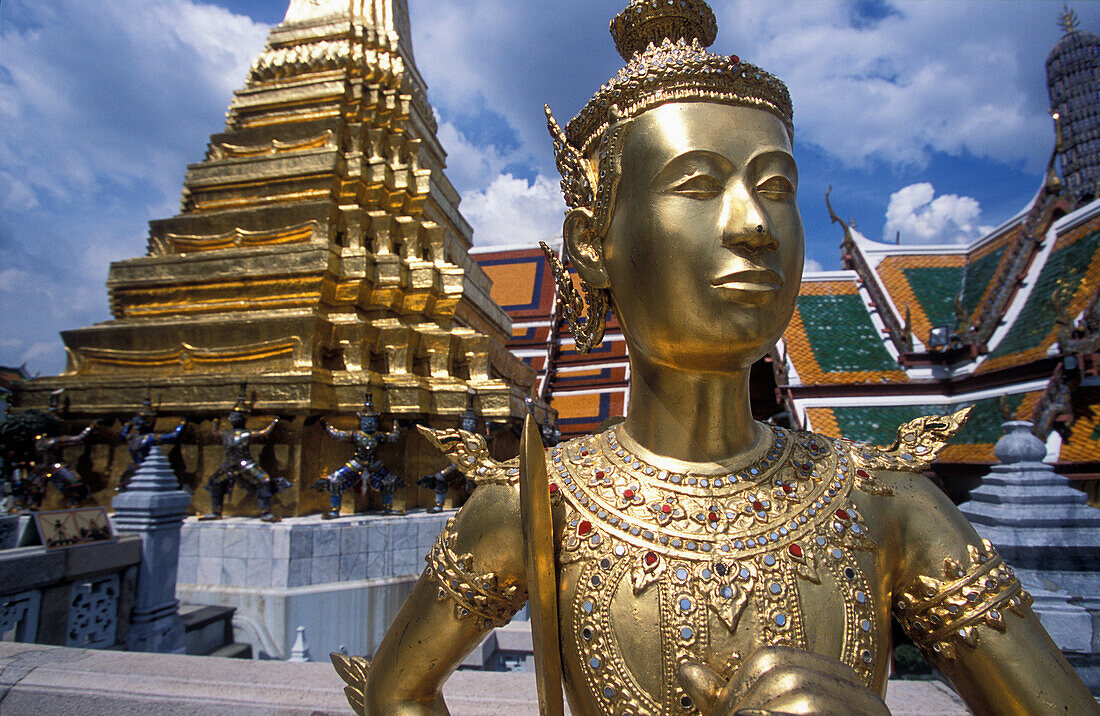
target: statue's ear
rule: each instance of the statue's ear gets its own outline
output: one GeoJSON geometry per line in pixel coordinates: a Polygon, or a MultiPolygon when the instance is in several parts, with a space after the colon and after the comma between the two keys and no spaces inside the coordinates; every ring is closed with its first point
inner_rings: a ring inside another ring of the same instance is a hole
{"type": "Polygon", "coordinates": [[[582,279],[592,288],[609,288],[609,282],[603,262],[602,241],[595,231],[595,222],[592,212],[586,208],[574,208],[567,213],[563,225],[563,236],[565,248],[574,267],[582,279]]]}

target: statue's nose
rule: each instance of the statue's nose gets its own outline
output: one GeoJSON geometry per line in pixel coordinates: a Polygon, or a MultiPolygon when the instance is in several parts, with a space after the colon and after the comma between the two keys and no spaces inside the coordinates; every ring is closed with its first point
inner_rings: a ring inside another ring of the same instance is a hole
{"type": "Polygon", "coordinates": [[[750,254],[778,250],[778,242],[771,229],[771,223],[754,195],[744,184],[738,182],[726,189],[723,205],[720,228],[723,246],[732,250],[739,250],[750,254]]]}

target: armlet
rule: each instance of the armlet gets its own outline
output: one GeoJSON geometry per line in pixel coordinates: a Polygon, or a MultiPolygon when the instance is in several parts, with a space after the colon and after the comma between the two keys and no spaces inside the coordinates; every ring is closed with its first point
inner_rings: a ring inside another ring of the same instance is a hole
{"type": "Polygon", "coordinates": [[[1022,616],[1025,608],[1031,606],[1032,598],[1022,587],[1009,566],[1005,565],[988,540],[983,540],[981,549],[973,545],[968,546],[971,566],[967,569],[950,559],[945,560],[943,580],[921,575],[903,590],[895,603],[895,615],[907,633],[926,655],[942,659],[955,659],[959,645],[976,649],[980,639],[977,627],[984,625],[1001,632],[1006,630],[1005,612],[1010,611],[1022,616]]]}
{"type": "Polygon", "coordinates": [[[423,426],[417,426],[421,433],[436,447],[443,452],[454,465],[471,480],[477,484],[518,484],[519,476],[518,457],[504,462],[498,462],[490,457],[484,437],[459,429],[432,430],[423,426]]]}
{"type": "Polygon", "coordinates": [[[441,533],[432,549],[426,557],[428,573],[437,590],[437,598],[441,601],[450,600],[454,605],[454,614],[458,619],[473,618],[479,628],[493,628],[506,625],[527,601],[527,593],[512,579],[501,580],[493,573],[478,574],[474,569],[472,554],[457,555],[454,551],[455,534],[453,530],[454,522],[453,517],[441,533]]]}

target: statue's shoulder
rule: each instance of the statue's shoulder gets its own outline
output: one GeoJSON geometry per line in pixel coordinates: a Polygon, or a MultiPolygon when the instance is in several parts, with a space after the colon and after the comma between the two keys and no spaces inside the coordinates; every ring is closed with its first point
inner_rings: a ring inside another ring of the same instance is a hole
{"type": "Polygon", "coordinates": [[[437,430],[421,426],[417,426],[421,433],[436,447],[470,480],[478,484],[513,484],[518,485],[519,477],[518,456],[503,462],[493,459],[489,454],[488,446],[484,437],[464,430],[452,428],[437,430]]]}
{"type": "Polygon", "coordinates": [[[898,428],[895,441],[889,446],[884,447],[854,442],[852,452],[857,463],[866,468],[888,471],[901,471],[920,472],[928,468],[965,424],[973,406],[969,406],[950,415],[926,416],[907,422],[898,428]]]}
{"type": "Polygon", "coordinates": [[[920,473],[929,468],[936,460],[951,440],[964,426],[973,407],[966,407],[950,415],[940,416],[924,416],[908,422],[898,428],[895,441],[890,446],[878,446],[843,438],[833,439],[809,432],[793,431],[800,438],[796,442],[805,443],[807,437],[812,437],[821,443],[831,443],[841,459],[849,465],[848,471],[859,489],[866,493],[885,495],[893,494],[888,480],[879,480],[879,473],[920,473]]]}

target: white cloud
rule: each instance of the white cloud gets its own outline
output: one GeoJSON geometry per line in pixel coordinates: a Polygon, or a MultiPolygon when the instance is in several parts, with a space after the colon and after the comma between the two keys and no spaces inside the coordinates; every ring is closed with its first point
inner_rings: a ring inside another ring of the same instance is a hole
{"type": "Polygon", "coordinates": [[[447,152],[447,166],[445,172],[450,181],[461,190],[470,187],[486,187],[503,172],[504,168],[510,161],[509,155],[494,145],[477,146],[466,138],[452,123],[442,122],[436,135],[447,152]]]}
{"type": "Polygon", "coordinates": [[[803,275],[810,273],[820,272],[824,270],[822,263],[814,259],[806,258],[804,264],[803,271],[803,275]]]}
{"type": "Polygon", "coordinates": [[[977,223],[982,212],[979,202],[971,197],[949,194],[936,197],[933,185],[926,181],[907,186],[893,193],[886,212],[886,221],[883,240],[892,243],[899,234],[901,242],[918,244],[963,243],[973,240],[990,229],[977,223]]]}
{"type": "Polygon", "coordinates": [[[872,158],[902,167],[925,167],[934,151],[959,156],[967,153],[1015,164],[1025,163],[1033,170],[1040,169],[1054,142],[1047,116],[1043,62],[1055,38],[1055,11],[1047,4],[883,2],[882,6],[891,11],[879,21],[853,23],[851,3],[796,2],[768,3],[734,0],[718,4],[720,26],[737,35],[734,41],[727,34],[721,41],[746,59],[778,75],[788,83],[795,105],[796,140],[811,142],[849,166],[858,166],[872,158]]]}
{"type": "Polygon", "coordinates": [[[208,135],[221,130],[232,91],[243,85],[249,64],[262,48],[269,28],[217,6],[190,0],[114,0],[110,2],[5,0],[0,35],[0,192],[0,242],[5,254],[5,271],[0,277],[0,332],[18,340],[16,345],[0,345],[0,363],[38,362],[30,370],[57,371],[65,364],[57,331],[91,324],[108,317],[105,283],[109,261],[144,254],[147,221],[175,214],[187,164],[201,159],[208,135]]]}
{"type": "Polygon", "coordinates": [[[558,179],[536,174],[533,180],[517,177],[505,168],[518,159],[516,152],[503,150],[492,144],[481,146],[475,145],[452,124],[445,122],[440,125],[438,137],[448,153],[446,174],[453,184],[463,189],[460,209],[474,230],[474,244],[478,246],[526,244],[535,245],[560,233],[565,206],[560,190],[558,179]]]}
{"type": "Polygon", "coordinates": [[[564,210],[564,204],[557,182],[540,175],[531,182],[506,173],[499,176],[483,191],[468,193],[463,202],[463,212],[475,228],[474,242],[479,246],[524,244],[537,245],[538,241],[550,238],[560,231],[564,210]]]}

